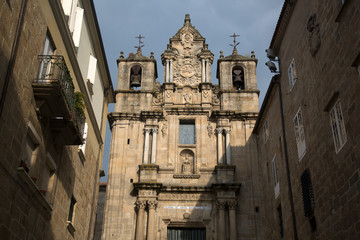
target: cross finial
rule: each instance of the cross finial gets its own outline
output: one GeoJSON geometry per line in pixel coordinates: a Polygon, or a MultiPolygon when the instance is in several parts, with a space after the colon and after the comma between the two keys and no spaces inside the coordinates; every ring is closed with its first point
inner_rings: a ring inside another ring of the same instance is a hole
{"type": "Polygon", "coordinates": [[[228,44],[234,48],[233,50],[233,54],[236,53],[237,53],[236,46],[237,46],[241,43],[240,42],[236,42],[236,37],[238,37],[241,35],[236,35],[235,33],[232,35],[228,37],[230,37],[234,38],[233,43],[234,44],[228,44]]]}
{"type": "Polygon", "coordinates": [[[134,47],[138,49],[138,51],[141,51],[141,47],[144,47],[144,45],[142,45],[144,42],[140,40],[146,37],[141,36],[141,34],[138,34],[140,35],[134,38],[138,38],[139,39],[138,42],[139,40],[138,46],[136,46],[134,47]]]}

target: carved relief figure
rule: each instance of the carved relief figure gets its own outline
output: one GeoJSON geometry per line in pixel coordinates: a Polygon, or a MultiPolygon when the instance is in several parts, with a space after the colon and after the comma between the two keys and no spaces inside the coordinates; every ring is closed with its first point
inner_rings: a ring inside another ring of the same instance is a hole
{"type": "Polygon", "coordinates": [[[192,94],[190,93],[185,93],[183,96],[186,103],[191,103],[192,99],[192,94]]]}
{"type": "Polygon", "coordinates": [[[180,155],[181,163],[181,173],[184,174],[193,174],[193,170],[194,156],[193,152],[189,150],[183,150],[180,155]]]}

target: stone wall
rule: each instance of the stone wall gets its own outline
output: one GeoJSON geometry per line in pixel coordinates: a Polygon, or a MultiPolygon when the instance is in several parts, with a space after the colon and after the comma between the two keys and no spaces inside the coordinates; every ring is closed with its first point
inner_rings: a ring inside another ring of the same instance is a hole
{"type": "Polygon", "coordinates": [[[359,105],[360,76],[354,64],[359,57],[360,41],[358,29],[360,28],[359,14],[360,8],[356,1],[345,1],[343,6],[340,1],[298,1],[293,5],[286,1],[278,29],[274,36],[271,48],[275,49],[280,60],[280,79],[283,102],[287,149],[285,149],[281,129],[278,88],[273,88],[265,102],[262,118],[258,120],[259,160],[261,164],[262,180],[264,192],[263,202],[264,214],[264,238],[269,239],[280,239],[280,231],[278,214],[276,209],[281,205],[284,228],[284,239],[294,239],[293,215],[295,219],[298,239],[359,239],[359,219],[356,214],[360,208],[358,200],[359,192],[359,137],[360,130],[358,122],[360,116],[359,105]],[[341,105],[347,139],[343,147],[337,153],[335,149],[329,112],[338,99],[341,105]],[[314,198],[314,211],[309,217],[304,216],[301,176],[306,169],[310,170],[314,198]],[[302,113],[306,150],[305,155],[299,159],[297,148],[294,125],[294,117],[300,108],[302,113]],[[277,167],[280,186],[280,195],[275,200],[271,163],[275,153],[277,157],[277,167]],[[292,89],[289,84],[288,69],[293,58],[295,62],[297,79],[292,89]],[[292,192],[292,200],[287,179],[285,151],[287,151],[292,192]],[[263,127],[266,120],[269,125],[269,138],[266,143],[263,139],[263,127]],[[291,208],[291,199],[293,203],[293,214],[291,208]]]}

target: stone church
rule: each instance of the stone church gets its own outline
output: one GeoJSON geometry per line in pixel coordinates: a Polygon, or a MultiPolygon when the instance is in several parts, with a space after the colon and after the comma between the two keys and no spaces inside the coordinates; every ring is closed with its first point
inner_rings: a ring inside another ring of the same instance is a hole
{"type": "Polygon", "coordinates": [[[105,213],[102,239],[134,239],[138,240],[171,239],[256,239],[259,231],[260,219],[258,215],[260,202],[256,155],[256,139],[250,136],[257,118],[259,109],[256,71],[257,61],[253,52],[245,56],[238,54],[235,42],[232,54],[225,57],[221,51],[217,64],[216,76],[219,84],[212,84],[211,64],[214,60],[214,55],[208,48],[205,39],[191,23],[190,17],[186,14],[184,24],[171,39],[161,57],[164,68],[164,84],[157,83],[157,63],[152,53],[150,57],[143,56],[140,45],[136,54],[130,53],[127,59],[122,52],[117,62],[118,72],[115,109],[109,116],[112,134],[105,213]]]}

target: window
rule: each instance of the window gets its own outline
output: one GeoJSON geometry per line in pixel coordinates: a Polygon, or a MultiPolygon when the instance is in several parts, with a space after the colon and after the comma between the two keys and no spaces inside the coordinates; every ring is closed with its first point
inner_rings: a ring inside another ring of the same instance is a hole
{"type": "Polygon", "coordinates": [[[305,136],[304,131],[303,119],[301,109],[299,109],[294,118],[295,137],[296,139],[297,148],[299,161],[300,161],[306,152],[305,136]]]}
{"type": "Polygon", "coordinates": [[[83,144],[79,146],[79,148],[84,154],[85,152],[86,142],[88,130],[88,125],[86,122],[84,125],[83,140],[83,144]]]}
{"type": "Polygon", "coordinates": [[[290,89],[291,91],[294,86],[296,82],[297,78],[296,70],[295,65],[295,60],[293,59],[289,66],[288,71],[289,83],[290,89]]]}
{"type": "Polygon", "coordinates": [[[29,173],[31,168],[34,164],[36,162],[38,145],[40,144],[40,137],[31,122],[29,122],[28,129],[27,133],[23,142],[23,149],[21,155],[20,163],[20,167],[23,167],[26,172],[29,173]]]}
{"type": "Polygon", "coordinates": [[[233,68],[232,73],[233,86],[237,89],[241,89],[240,90],[244,89],[244,71],[242,67],[238,66],[237,66],[233,68]]]}
{"type": "Polygon", "coordinates": [[[277,209],[278,221],[279,225],[279,229],[281,238],[285,237],[284,236],[283,218],[282,215],[281,205],[279,205],[279,207],[277,209]]]}
{"type": "Polygon", "coordinates": [[[73,39],[75,47],[79,47],[81,30],[82,26],[83,19],[84,9],[81,8],[78,0],[62,0],[62,5],[64,13],[68,20],[69,29],[70,31],[73,35],[73,39]]]}
{"type": "Polygon", "coordinates": [[[346,143],[347,139],[342,111],[340,101],[338,100],[330,111],[330,120],[332,129],[332,133],[334,141],[335,149],[336,153],[338,153],[344,145],[346,143]]]}
{"type": "Polygon", "coordinates": [[[301,186],[303,201],[304,214],[306,217],[310,217],[313,215],[315,202],[314,201],[314,197],[312,184],[310,175],[310,171],[311,170],[307,169],[302,173],[301,178],[301,186]]]}
{"type": "Polygon", "coordinates": [[[45,38],[44,45],[44,46],[42,54],[43,56],[44,54],[43,59],[40,64],[39,75],[39,79],[47,79],[51,77],[51,76],[54,72],[54,65],[52,61],[50,56],[54,54],[55,52],[55,46],[49,33],[48,32],[45,38]]]}
{"type": "Polygon", "coordinates": [[[53,180],[54,173],[56,169],[56,164],[52,157],[49,153],[47,153],[46,158],[46,165],[43,172],[42,177],[42,181],[40,189],[40,190],[45,197],[46,193],[50,191],[53,180]]]}
{"type": "Polygon", "coordinates": [[[179,143],[182,144],[195,144],[195,122],[192,120],[180,120],[179,135],[179,143]]]}
{"type": "Polygon", "coordinates": [[[268,121],[265,121],[263,128],[264,134],[264,141],[266,142],[269,136],[268,121]]]}
{"type": "Polygon", "coordinates": [[[71,199],[69,211],[68,218],[68,222],[73,222],[75,209],[76,199],[75,200],[74,196],[72,196],[71,199]]]}
{"type": "Polygon", "coordinates": [[[71,198],[71,199],[69,211],[67,224],[67,228],[69,232],[70,232],[73,236],[75,231],[74,224],[74,216],[75,210],[76,200],[73,195],[71,198]]]}
{"type": "Polygon", "coordinates": [[[89,85],[88,83],[88,85],[90,94],[93,95],[93,91],[92,88],[95,82],[96,71],[97,65],[97,59],[92,55],[90,55],[89,62],[87,77],[89,85]]]}
{"type": "Polygon", "coordinates": [[[276,155],[275,155],[272,161],[272,169],[273,173],[274,189],[275,197],[276,199],[279,195],[280,191],[280,187],[278,177],[277,166],[276,159],[276,155]]]}

